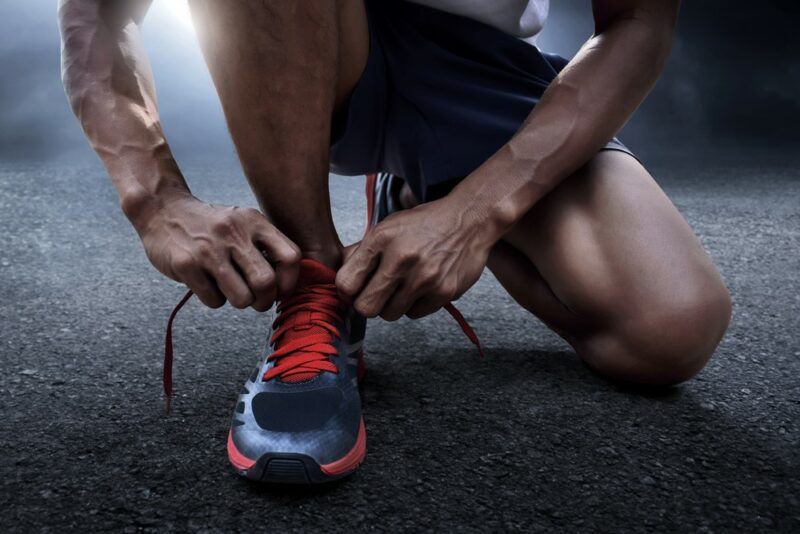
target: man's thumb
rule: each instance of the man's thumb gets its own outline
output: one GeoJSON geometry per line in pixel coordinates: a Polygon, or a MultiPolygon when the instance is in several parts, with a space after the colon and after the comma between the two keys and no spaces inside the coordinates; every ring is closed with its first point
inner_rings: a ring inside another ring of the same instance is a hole
{"type": "Polygon", "coordinates": [[[343,250],[342,264],[346,264],[352,255],[358,248],[361,242],[362,241],[358,241],[345,247],[343,250]]]}

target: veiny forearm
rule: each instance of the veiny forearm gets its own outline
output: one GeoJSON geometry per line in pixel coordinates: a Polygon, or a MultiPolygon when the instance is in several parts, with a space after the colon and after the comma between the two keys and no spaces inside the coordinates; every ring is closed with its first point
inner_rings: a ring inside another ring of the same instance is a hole
{"type": "Polygon", "coordinates": [[[674,18],[663,13],[654,18],[633,13],[610,23],[588,41],[548,88],[539,103],[516,135],[483,165],[462,182],[451,194],[457,197],[467,213],[483,225],[492,229],[493,238],[498,239],[538,201],[561,181],[582,166],[621,128],[648,93],[657,79],[669,54],[674,18]]]}
{"type": "Polygon", "coordinates": [[[172,156],[160,124],[151,70],[139,42],[139,28],[130,13],[124,14],[119,7],[126,3],[113,0],[62,0],[59,6],[59,20],[62,38],[62,78],[69,101],[91,144],[101,159],[118,191],[123,210],[137,227],[147,219],[147,214],[175,195],[188,195],[188,188],[172,156]]]}

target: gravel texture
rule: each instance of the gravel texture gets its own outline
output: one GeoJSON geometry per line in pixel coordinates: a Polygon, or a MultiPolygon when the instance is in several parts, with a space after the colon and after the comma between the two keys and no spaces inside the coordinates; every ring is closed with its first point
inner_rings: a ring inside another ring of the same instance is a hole
{"type": "MultiPolygon", "coordinates": [[[[163,336],[167,314],[184,290],[150,268],[133,231],[119,212],[115,196],[99,166],[0,165],[0,531],[192,530],[209,531],[401,530],[468,531],[524,530],[621,532],[657,531],[712,532],[800,531],[800,320],[800,178],[797,171],[777,166],[655,170],[656,176],[698,233],[728,282],[735,304],[733,323],[710,365],[693,381],[660,395],[623,390],[591,373],[567,346],[513,302],[489,274],[459,302],[488,350],[483,360],[444,312],[420,321],[370,322],[366,344],[368,372],[363,401],[369,434],[367,459],[357,474],[345,481],[311,490],[263,487],[238,478],[228,466],[224,444],[235,397],[264,341],[268,317],[231,309],[209,310],[194,301],[176,321],[175,413],[164,416],[160,379],[163,336]]],[[[245,183],[235,167],[222,164],[186,169],[195,193],[208,200],[252,205],[245,183]]],[[[356,240],[364,225],[363,179],[337,178],[331,183],[336,220],[346,241],[356,240]]]]}

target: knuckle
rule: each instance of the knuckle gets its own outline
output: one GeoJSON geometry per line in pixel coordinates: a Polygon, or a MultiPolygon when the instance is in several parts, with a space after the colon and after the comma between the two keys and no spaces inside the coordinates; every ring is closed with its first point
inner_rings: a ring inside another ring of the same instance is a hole
{"type": "Polygon", "coordinates": [[[255,289],[261,291],[265,291],[270,289],[274,286],[275,278],[274,273],[265,270],[260,272],[253,276],[251,282],[255,289]]]}
{"type": "Polygon", "coordinates": [[[377,315],[376,311],[373,306],[368,303],[360,302],[356,302],[354,305],[355,310],[364,317],[368,318],[372,318],[377,315]]]}
{"type": "Polygon", "coordinates": [[[264,219],[264,215],[258,210],[254,208],[239,208],[240,212],[245,216],[249,218],[258,219],[264,219]]]}
{"type": "Polygon", "coordinates": [[[409,251],[405,251],[399,255],[397,265],[402,269],[409,269],[415,265],[419,258],[419,256],[414,252],[409,251]]]}
{"type": "Polygon", "coordinates": [[[435,269],[425,268],[420,274],[418,278],[421,285],[426,286],[432,284],[436,281],[438,273],[435,269]]]}
{"type": "Polygon", "coordinates": [[[215,233],[220,236],[229,239],[234,238],[239,236],[239,233],[237,225],[233,219],[229,217],[217,220],[213,223],[212,228],[215,233]]]}
{"type": "Polygon", "coordinates": [[[212,222],[212,228],[215,232],[220,233],[225,233],[230,231],[233,227],[233,223],[229,217],[221,217],[212,222]]]}
{"type": "Polygon", "coordinates": [[[373,229],[368,236],[366,240],[368,245],[375,243],[382,243],[386,241],[389,237],[390,231],[386,229],[386,225],[379,225],[373,229]]]}
{"type": "Polygon", "coordinates": [[[196,251],[197,256],[204,260],[210,260],[214,256],[214,252],[212,247],[208,243],[204,243],[197,246],[196,251]]]}
{"type": "Polygon", "coordinates": [[[292,265],[299,263],[302,257],[301,252],[299,247],[292,242],[285,250],[281,259],[283,263],[287,264],[292,265]]]}
{"type": "Polygon", "coordinates": [[[374,275],[374,279],[381,284],[382,287],[388,286],[392,285],[395,280],[402,277],[403,270],[399,266],[398,264],[395,264],[385,269],[381,269],[374,275]]]}
{"type": "Polygon", "coordinates": [[[179,273],[185,273],[188,271],[192,270],[195,265],[195,261],[192,255],[188,253],[175,253],[172,258],[172,266],[175,271],[179,273]]]}
{"type": "Polygon", "coordinates": [[[221,281],[226,279],[230,277],[231,272],[229,269],[229,265],[223,262],[211,267],[211,271],[213,275],[216,280],[221,281]]]}
{"type": "Polygon", "coordinates": [[[291,248],[292,252],[291,255],[291,259],[292,263],[299,263],[302,258],[302,252],[299,246],[298,246],[293,243],[291,248]]]}
{"type": "Polygon", "coordinates": [[[368,258],[375,255],[380,249],[379,242],[375,239],[365,239],[361,244],[359,248],[354,255],[354,257],[368,258]]]}
{"type": "Polygon", "coordinates": [[[335,279],[335,283],[339,291],[345,295],[352,296],[355,291],[353,285],[352,278],[340,272],[335,279]]]}

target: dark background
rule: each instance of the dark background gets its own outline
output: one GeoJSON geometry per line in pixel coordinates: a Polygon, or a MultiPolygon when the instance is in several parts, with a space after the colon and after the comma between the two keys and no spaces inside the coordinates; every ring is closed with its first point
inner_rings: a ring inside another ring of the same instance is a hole
{"type": "MultiPolygon", "coordinates": [[[[791,0],[753,2],[712,0],[684,2],[671,59],[658,86],[622,134],[624,141],[642,155],[655,157],[679,154],[701,157],[710,151],[716,157],[737,157],[771,147],[797,148],[800,137],[800,37],[800,4],[791,0]]],[[[54,1],[35,0],[24,2],[5,2],[0,8],[0,159],[9,160],[92,158],[67,106],[59,80],[59,50],[54,1]]],[[[233,157],[219,107],[190,28],[179,16],[181,0],[157,0],[145,24],[146,41],[155,70],[165,128],[180,160],[200,157],[233,157]]],[[[551,3],[551,17],[538,43],[542,49],[571,56],[592,31],[590,1],[558,0],[551,3]]]]}

